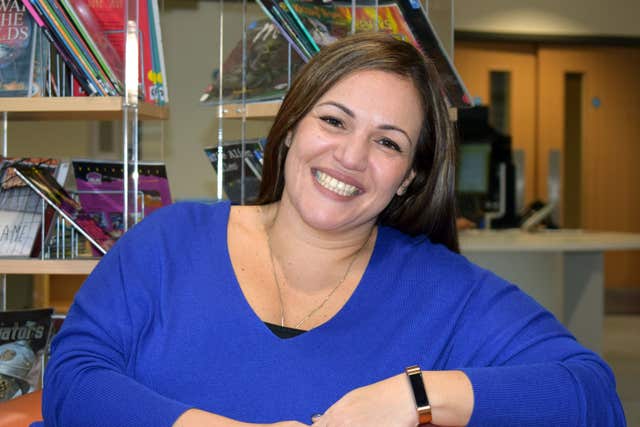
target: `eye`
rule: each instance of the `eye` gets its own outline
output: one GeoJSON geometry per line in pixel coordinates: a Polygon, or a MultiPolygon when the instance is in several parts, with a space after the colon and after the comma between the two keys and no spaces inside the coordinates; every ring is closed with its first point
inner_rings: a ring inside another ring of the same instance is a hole
{"type": "Polygon", "coordinates": [[[336,118],[332,116],[321,116],[320,119],[331,126],[341,128],[345,127],[344,126],[343,122],[339,119],[336,118]]]}
{"type": "Polygon", "coordinates": [[[402,149],[399,144],[388,138],[381,138],[377,140],[377,143],[385,147],[387,147],[398,152],[402,152],[402,149]]]}

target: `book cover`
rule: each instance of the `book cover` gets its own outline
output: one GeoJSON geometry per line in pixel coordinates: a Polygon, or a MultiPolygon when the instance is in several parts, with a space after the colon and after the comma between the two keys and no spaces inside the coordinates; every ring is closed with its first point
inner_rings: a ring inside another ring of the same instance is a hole
{"type": "Polygon", "coordinates": [[[150,20],[149,18],[152,49],[152,68],[153,72],[151,79],[154,85],[152,89],[151,96],[160,106],[169,102],[168,88],[166,82],[166,66],[164,56],[164,48],[162,38],[162,34],[160,22],[160,14],[158,6],[158,0],[148,0],[148,9],[151,15],[150,20]]]}
{"type": "Polygon", "coordinates": [[[25,310],[0,311],[0,403],[42,388],[43,363],[50,341],[53,309],[35,309],[25,310]]]}
{"type": "Polygon", "coordinates": [[[19,178],[34,192],[51,207],[74,228],[91,243],[96,251],[95,255],[105,254],[108,249],[113,245],[119,236],[112,235],[108,231],[103,229],[88,213],[83,210],[79,202],[72,198],[66,190],[48,173],[39,168],[22,164],[16,164],[11,167],[19,178]]]}
{"type": "MultiPolygon", "coordinates": [[[[85,3],[91,9],[95,16],[100,27],[115,48],[123,62],[125,57],[125,21],[124,0],[93,0],[89,1],[81,0],[69,0],[75,5],[81,3],[85,3]]],[[[153,89],[152,49],[150,32],[148,3],[144,0],[139,0],[138,5],[138,20],[139,50],[140,54],[139,59],[139,70],[140,82],[145,101],[155,103],[161,103],[152,97],[153,89]]]]}
{"type": "Polygon", "coordinates": [[[59,3],[75,26],[100,64],[105,73],[111,81],[120,95],[124,92],[124,70],[122,58],[118,54],[114,46],[100,26],[98,21],[93,12],[85,0],[59,0],[59,3]]]}
{"type": "Polygon", "coordinates": [[[24,4],[29,3],[30,5],[29,11],[41,25],[42,32],[56,49],[75,77],[78,85],[89,95],[106,95],[105,90],[96,77],[86,59],[80,52],[76,42],[71,39],[69,35],[63,28],[61,23],[54,16],[52,11],[47,5],[45,0],[23,0],[24,4]]]}
{"type": "MultiPolygon", "coordinates": [[[[243,141],[239,140],[227,141],[223,144],[223,153],[222,158],[223,168],[223,188],[229,200],[233,203],[238,204],[242,203],[242,186],[244,183],[244,201],[253,199],[258,196],[260,187],[262,172],[263,146],[267,143],[265,138],[258,139],[249,139],[244,141],[244,160],[242,155],[243,141]],[[244,181],[242,178],[244,168],[244,181]]],[[[218,151],[217,147],[208,147],[204,149],[205,154],[211,163],[215,171],[218,171],[218,151]]]]}
{"type": "Polygon", "coordinates": [[[22,164],[39,169],[49,174],[55,174],[59,164],[58,160],[36,158],[14,159],[0,157],[0,256],[25,257],[32,255],[37,243],[40,239],[40,233],[43,222],[42,211],[42,204],[39,197],[16,176],[11,166],[22,164]]]}
{"type": "MultiPolygon", "coordinates": [[[[289,53],[288,44],[276,27],[269,19],[263,19],[250,23],[247,28],[246,45],[245,84],[246,88],[245,95],[246,102],[257,102],[271,100],[282,99],[289,87],[289,77],[295,73],[304,62],[295,52],[291,51],[291,70],[289,70],[289,53]]],[[[223,102],[240,102],[243,94],[242,80],[243,62],[242,58],[243,48],[241,39],[223,62],[223,102]]],[[[216,105],[219,101],[219,85],[218,70],[214,70],[212,82],[205,90],[201,98],[201,102],[216,105]]]]}
{"type": "Polygon", "coordinates": [[[38,93],[39,88],[33,84],[35,48],[37,35],[35,22],[21,0],[5,0],[0,2],[0,97],[17,97],[32,96],[38,93]]]}
{"type": "MultiPolygon", "coordinates": [[[[391,34],[414,45],[432,60],[443,81],[450,106],[459,108],[470,106],[470,97],[462,81],[437,36],[427,16],[419,3],[411,0],[380,0],[376,6],[372,1],[359,2],[355,8],[355,32],[375,31],[377,22],[377,30],[391,34]]],[[[319,46],[324,46],[352,32],[353,8],[351,2],[337,1],[322,3],[300,0],[291,0],[291,5],[319,46]]]]}
{"type": "MultiPolygon", "coordinates": [[[[84,212],[91,216],[102,228],[114,236],[122,235],[124,224],[122,215],[123,207],[123,162],[77,159],[72,161],[73,172],[75,177],[78,196],[84,212]]],[[[171,195],[165,164],[156,162],[140,162],[138,172],[138,186],[142,196],[139,202],[145,217],[157,209],[171,203],[171,195]]]]}

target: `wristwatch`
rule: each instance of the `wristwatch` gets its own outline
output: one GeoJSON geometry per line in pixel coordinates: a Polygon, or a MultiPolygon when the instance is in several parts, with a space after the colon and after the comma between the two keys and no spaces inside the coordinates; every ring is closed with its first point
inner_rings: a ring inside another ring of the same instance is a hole
{"type": "Polygon", "coordinates": [[[418,416],[418,426],[426,425],[431,422],[432,419],[431,408],[422,377],[422,372],[419,366],[415,365],[406,368],[405,371],[409,380],[413,393],[418,416]]]}

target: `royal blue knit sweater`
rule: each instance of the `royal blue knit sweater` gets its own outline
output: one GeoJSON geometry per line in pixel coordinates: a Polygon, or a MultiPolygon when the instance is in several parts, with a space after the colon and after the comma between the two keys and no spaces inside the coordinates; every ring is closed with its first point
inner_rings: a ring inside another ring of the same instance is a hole
{"type": "Polygon", "coordinates": [[[361,282],[344,307],[327,323],[291,339],[278,339],[254,313],[244,297],[232,269],[227,246],[228,202],[211,205],[180,203],[158,211],[128,232],[99,264],[78,293],[60,333],[53,342],[53,354],[46,371],[43,407],[46,426],[66,427],[171,426],[183,411],[195,407],[242,421],[265,423],[295,419],[310,425],[311,414],[320,413],[351,390],[401,373],[406,366],[417,364],[424,370],[462,369],[469,377],[474,388],[475,404],[470,426],[625,426],[624,417],[610,369],[598,356],[581,346],[552,315],[516,287],[423,237],[412,238],[388,227],[380,227],[372,256],[361,282]]]}

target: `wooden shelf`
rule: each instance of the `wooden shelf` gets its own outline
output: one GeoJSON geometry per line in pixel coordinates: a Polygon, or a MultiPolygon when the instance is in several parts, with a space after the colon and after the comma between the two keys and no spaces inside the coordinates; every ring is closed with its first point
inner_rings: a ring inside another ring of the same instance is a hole
{"type": "Polygon", "coordinates": [[[90,274],[97,264],[100,259],[50,260],[0,258],[0,274],[57,274],[80,275],[86,275],[90,274]]]}
{"type": "MultiPolygon", "coordinates": [[[[278,101],[258,102],[245,104],[246,110],[246,119],[270,119],[274,118],[280,107],[282,101],[278,101]]],[[[222,118],[229,119],[242,119],[243,115],[243,108],[242,104],[224,104],[222,112],[222,118]]]]}
{"type": "MultiPolygon", "coordinates": [[[[7,112],[10,120],[118,120],[122,118],[122,97],[49,97],[23,98],[0,98],[0,112],[7,112]]],[[[139,106],[139,120],[166,120],[170,113],[167,107],[142,102],[139,106]]]]}

